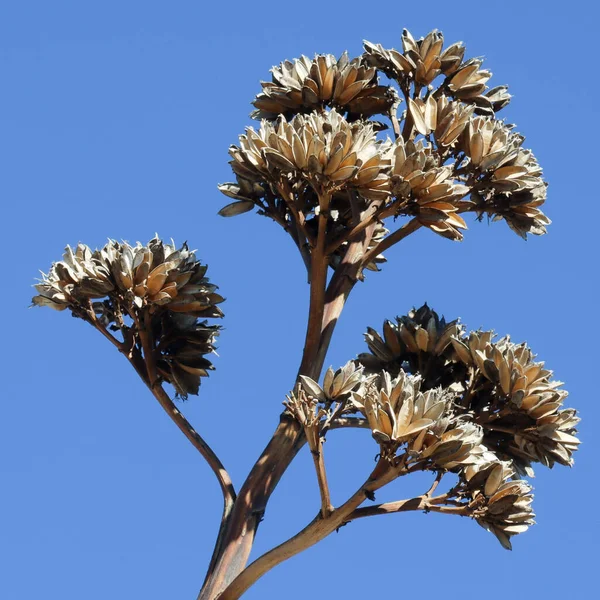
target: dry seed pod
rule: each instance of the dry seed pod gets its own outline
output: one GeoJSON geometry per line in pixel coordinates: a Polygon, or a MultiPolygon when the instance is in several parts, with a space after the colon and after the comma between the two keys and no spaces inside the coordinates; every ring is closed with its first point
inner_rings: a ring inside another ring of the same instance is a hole
{"type": "Polygon", "coordinates": [[[473,449],[480,448],[483,437],[483,429],[477,425],[467,421],[455,423],[456,425],[435,438],[425,441],[424,449],[419,457],[431,460],[436,467],[448,470],[475,464],[480,460],[479,452],[474,453],[473,449]]]}
{"type": "Polygon", "coordinates": [[[134,246],[110,240],[102,249],[93,251],[81,243],[74,252],[68,246],[62,261],[53,264],[49,272],[36,287],[39,294],[33,298],[33,305],[49,306],[58,310],[69,309],[77,316],[113,332],[119,331],[123,339],[131,339],[141,347],[140,328],[149,329],[155,353],[156,368],[159,378],[173,385],[177,394],[184,398],[189,394],[197,394],[201,377],[206,376],[213,367],[205,355],[212,353],[219,326],[208,326],[206,321],[198,322],[199,318],[218,318],[224,316],[218,306],[223,300],[206,276],[207,266],[201,264],[185,244],[178,248],[155,237],[146,246],[138,243],[134,246]]]}
{"type": "Polygon", "coordinates": [[[257,110],[252,114],[252,118],[275,120],[280,114],[289,119],[300,113],[308,113],[329,106],[343,113],[347,112],[350,119],[358,117],[367,118],[377,114],[386,114],[393,104],[395,99],[388,86],[379,86],[376,69],[366,65],[361,58],[350,59],[345,52],[339,59],[329,54],[315,56],[312,60],[303,55],[300,59],[284,62],[272,69],[272,82],[262,82],[262,92],[254,99],[253,104],[257,110]]]}
{"type": "Polygon", "coordinates": [[[485,491],[473,494],[473,502],[484,505],[477,508],[474,515],[478,524],[495,535],[504,548],[511,550],[512,546],[510,539],[513,536],[524,532],[535,523],[534,519],[535,515],[531,506],[533,499],[532,489],[527,482],[520,480],[509,480],[499,486],[493,494],[487,495],[485,491]]]}
{"type": "Polygon", "coordinates": [[[332,194],[338,190],[355,190],[362,198],[370,200],[383,200],[389,196],[389,182],[388,173],[391,163],[388,153],[389,144],[377,140],[373,125],[360,122],[351,124],[333,109],[327,113],[312,113],[308,116],[299,115],[290,123],[280,119],[275,125],[264,120],[258,132],[248,127],[246,135],[240,137],[240,147],[233,146],[230,150],[232,168],[237,175],[254,182],[262,182],[275,186],[284,178],[291,183],[303,181],[312,186],[316,193],[332,194]]]}
{"type": "Polygon", "coordinates": [[[215,292],[216,287],[205,278],[206,266],[201,265],[185,244],[179,249],[154,237],[145,247],[139,243],[135,246],[110,240],[102,249],[92,252],[87,246],[80,244],[74,253],[68,246],[62,260],[53,264],[49,273],[35,286],[39,294],[32,299],[34,305],[50,306],[59,310],[84,306],[91,300],[114,296],[117,301],[133,311],[148,306],[168,306],[169,311],[189,313],[199,317],[220,317],[223,313],[215,306],[224,299],[215,292]]]}
{"type": "Polygon", "coordinates": [[[428,161],[427,146],[423,144],[405,143],[398,139],[394,146],[393,162],[391,179],[392,187],[392,195],[397,199],[398,213],[415,216],[420,223],[442,236],[456,240],[462,239],[461,229],[466,229],[466,224],[458,213],[460,202],[469,192],[469,188],[454,181],[452,168],[448,166],[438,166],[432,161],[428,161]]]}
{"type": "MultiPolygon", "coordinates": [[[[382,335],[370,328],[365,337],[370,351],[357,357],[368,375],[384,369],[393,375],[406,371],[422,378],[421,389],[431,389],[438,386],[457,395],[456,405],[451,418],[466,419],[483,429],[483,445],[494,449],[503,459],[510,460],[519,473],[532,475],[531,463],[538,462],[550,467],[556,464],[571,465],[579,444],[576,427],[579,421],[576,412],[563,406],[567,394],[542,363],[536,362],[533,353],[525,344],[516,345],[507,337],[495,342],[493,332],[472,332],[467,338],[456,321],[448,324],[426,305],[393,322],[385,322],[382,335]]],[[[448,458],[448,463],[467,464],[477,450],[474,442],[470,458],[448,458]]],[[[437,436],[459,426],[451,420],[437,432],[437,436]]],[[[424,447],[431,445],[435,439],[429,438],[420,441],[424,447]]]]}
{"type": "Polygon", "coordinates": [[[383,337],[370,327],[365,335],[370,352],[359,355],[359,359],[369,372],[375,372],[384,369],[396,374],[400,368],[409,368],[411,372],[416,374],[420,367],[427,367],[427,375],[424,379],[423,384],[426,390],[439,385],[448,386],[456,380],[455,366],[447,367],[448,359],[453,356],[451,342],[454,337],[462,335],[462,328],[457,321],[447,322],[425,304],[418,309],[413,309],[408,315],[396,318],[395,322],[385,321],[383,327],[383,337]]]}
{"type": "Polygon", "coordinates": [[[382,452],[393,457],[399,444],[413,440],[423,431],[434,426],[441,417],[447,405],[447,400],[440,390],[430,390],[423,393],[419,391],[420,380],[405,374],[402,370],[394,380],[384,370],[377,379],[373,379],[357,393],[353,393],[353,406],[366,417],[376,441],[382,445],[382,452]]]}
{"type": "Polygon", "coordinates": [[[493,332],[472,332],[467,340],[452,340],[458,358],[473,369],[473,377],[482,377],[489,382],[488,386],[483,386],[478,394],[473,395],[471,403],[482,415],[480,423],[490,431],[485,435],[508,456],[512,456],[525,466],[534,461],[550,467],[557,463],[570,466],[573,462],[572,455],[580,443],[576,435],[576,426],[579,420],[574,410],[563,408],[563,403],[568,394],[561,388],[562,382],[551,380],[552,372],[544,368],[544,363],[534,361],[535,356],[525,344],[513,344],[508,337],[493,343],[493,332]]]}
{"type": "Polygon", "coordinates": [[[115,289],[115,284],[110,267],[84,244],[78,244],[75,250],[67,246],[63,255],[63,260],[52,264],[48,274],[42,273],[42,279],[35,287],[39,294],[32,298],[33,305],[40,306],[46,306],[61,311],[88,301],[104,297],[115,289]]]}

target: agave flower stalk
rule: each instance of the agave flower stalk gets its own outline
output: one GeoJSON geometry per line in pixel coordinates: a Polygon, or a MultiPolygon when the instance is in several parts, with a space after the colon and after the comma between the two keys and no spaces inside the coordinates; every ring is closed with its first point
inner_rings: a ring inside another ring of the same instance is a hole
{"type": "Polygon", "coordinates": [[[210,359],[220,329],[208,320],[222,317],[220,296],[193,252],[156,239],[133,246],[112,241],[93,253],[86,245],[68,250],[38,285],[34,304],[68,311],[89,323],[123,353],[166,412],[207,461],[220,483],[225,504],[221,524],[199,600],[236,600],[267,571],[357,518],[415,510],[462,516],[475,520],[506,548],[534,523],[530,483],[534,465],[571,465],[578,446],[576,410],[563,407],[568,394],[526,344],[516,344],[489,331],[467,332],[459,320],[447,321],[426,305],[384,323],[381,333],[370,327],[365,336],[368,348],[339,369],[322,372],[334,330],[353,287],[386,262],[384,252],[419,230],[460,242],[468,232],[465,215],[504,221],[520,237],[545,234],[549,220],[542,211],[548,188],[533,152],[523,146],[525,138],[497,115],[511,101],[506,86],[487,87],[492,74],[478,58],[468,58],[462,41],[445,47],[443,35],[436,30],[417,40],[405,29],[398,50],[365,41],[362,56],[320,54],[279,63],[252,103],[257,127],[248,127],[229,151],[234,180],[218,187],[231,200],[219,213],[227,218],[255,211],[279,224],[293,239],[308,273],[309,309],[301,362],[276,430],[236,495],[228,473],[214,452],[180,412],[163,386],[170,385],[181,399],[198,394],[201,380],[214,368],[210,359]],[[316,517],[297,534],[247,565],[258,527],[270,497],[285,471],[306,442],[312,455],[321,502],[316,517]],[[337,507],[332,504],[323,447],[330,432],[352,428],[370,430],[378,463],[359,488],[337,507]],[[382,487],[418,471],[432,473],[431,488],[415,498],[364,506],[382,487]],[[452,488],[443,489],[451,476],[452,488]]]}

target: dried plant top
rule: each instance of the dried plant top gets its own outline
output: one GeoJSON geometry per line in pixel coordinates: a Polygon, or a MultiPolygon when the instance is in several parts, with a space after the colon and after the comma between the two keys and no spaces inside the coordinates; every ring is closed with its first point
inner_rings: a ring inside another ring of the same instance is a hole
{"type": "Polygon", "coordinates": [[[579,419],[574,410],[562,407],[567,393],[525,344],[513,344],[508,337],[495,342],[493,331],[466,333],[457,321],[447,323],[425,305],[406,316],[384,323],[383,336],[370,328],[366,335],[369,350],[337,371],[327,370],[322,385],[305,376],[286,402],[289,412],[318,438],[335,426],[366,426],[380,446],[380,454],[399,475],[418,470],[455,473],[459,481],[443,499],[454,512],[475,518],[482,526],[494,533],[505,547],[510,548],[510,537],[527,529],[533,522],[531,487],[518,477],[533,476],[532,463],[539,463],[551,467],[556,463],[571,466],[579,441],[576,436],[579,419]]]}
{"type": "Polygon", "coordinates": [[[458,320],[447,322],[426,305],[366,333],[368,350],[335,371],[330,367],[320,379],[331,340],[349,294],[367,269],[378,271],[385,251],[422,227],[454,241],[463,239],[465,212],[506,222],[521,237],[544,234],[550,221],[539,209],[547,197],[542,172],[532,152],[523,147],[524,137],[496,116],[511,100],[505,86],[487,89],[491,74],[478,59],[466,59],[462,42],[444,48],[443,35],[435,30],[417,41],[405,30],[400,51],[365,42],[362,57],[318,55],[280,63],[253,102],[258,126],[248,128],[229,152],[236,181],[218,186],[233,201],[219,212],[227,218],[253,210],[274,220],[294,239],[308,273],[309,307],[300,366],[275,432],[238,491],[217,455],[177,408],[162,384],[171,384],[179,398],[198,393],[201,377],[208,375],[219,327],[205,320],[224,316],[218,306],[223,301],[193,251],[154,239],[146,245],[109,242],[98,251],[81,244],[67,251],[38,285],[33,304],[69,312],[91,324],[125,356],[168,415],[207,462],[221,487],[224,502],[221,524],[199,600],[236,600],[266,572],[358,518],[413,510],[451,514],[474,519],[510,550],[512,537],[535,523],[529,482],[535,464],[571,466],[578,446],[576,410],[564,407],[567,392],[525,344],[516,344],[489,331],[466,332],[458,320]],[[319,489],[320,509],[314,519],[292,537],[248,563],[258,528],[275,487],[303,445],[308,445],[319,489]],[[332,503],[323,445],[330,430],[354,427],[369,430],[377,445],[375,465],[352,495],[337,506],[332,503]],[[372,505],[376,492],[401,477],[419,471],[429,472],[432,482],[427,491],[412,498],[372,505]]]}
{"type": "Polygon", "coordinates": [[[522,147],[525,138],[496,115],[511,100],[505,85],[488,89],[491,72],[482,68],[482,59],[464,59],[465,49],[461,42],[444,48],[443,34],[433,31],[418,41],[404,30],[401,51],[366,42],[364,55],[351,59],[347,56],[318,55],[284,62],[272,69],[272,82],[262,82],[263,91],[254,99],[254,117],[262,120],[258,131],[249,126],[237,146],[230,147],[231,165],[238,181],[220,185],[221,192],[236,200],[219,213],[229,217],[257,208],[259,213],[271,217],[291,234],[307,261],[316,243],[318,213],[326,214],[326,248],[331,256],[342,244],[351,242],[371,224],[378,224],[385,233],[372,248],[369,262],[394,242],[393,234],[382,227],[389,220],[405,216],[441,235],[454,240],[461,240],[466,226],[461,214],[468,212],[503,220],[520,236],[545,234],[549,219],[539,210],[546,198],[546,186],[539,166],[531,151],[522,147]],[[378,139],[378,132],[388,127],[378,119],[386,118],[392,126],[394,141],[378,139]]]}
{"type": "Polygon", "coordinates": [[[173,385],[180,396],[185,397],[190,393],[197,394],[200,380],[213,366],[204,355],[214,352],[214,342],[220,328],[198,319],[207,318],[221,318],[223,314],[217,305],[223,300],[206,276],[207,266],[200,263],[185,244],[179,249],[173,244],[164,243],[156,237],[146,245],[138,243],[134,246],[111,240],[101,249],[93,251],[86,245],[80,243],[75,250],[67,246],[62,260],[53,264],[48,274],[42,274],[42,281],[35,286],[39,294],[32,299],[35,306],[47,306],[60,311],[67,309],[75,316],[88,321],[108,336],[113,337],[111,332],[117,332],[121,339],[113,339],[131,354],[137,347],[141,355],[144,335],[151,339],[157,376],[173,385]]]}

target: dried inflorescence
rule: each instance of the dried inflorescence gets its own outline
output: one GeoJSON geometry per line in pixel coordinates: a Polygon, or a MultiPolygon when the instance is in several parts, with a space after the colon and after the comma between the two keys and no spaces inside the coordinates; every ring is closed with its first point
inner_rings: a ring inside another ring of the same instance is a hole
{"type": "Polygon", "coordinates": [[[362,57],[351,60],[345,52],[338,60],[331,54],[317,55],[312,60],[305,56],[293,61],[286,61],[272,69],[272,82],[261,82],[263,90],[252,103],[258,109],[251,115],[257,119],[276,119],[280,114],[289,119],[297,114],[310,112],[328,107],[334,108],[342,112],[347,112],[349,120],[356,118],[367,118],[373,115],[387,113],[395,101],[392,91],[388,86],[378,85],[377,69],[367,66],[362,57]]]}
{"type": "Polygon", "coordinates": [[[530,525],[534,524],[535,515],[532,508],[533,497],[531,486],[525,481],[517,479],[510,463],[493,461],[468,466],[462,475],[464,484],[459,493],[460,497],[465,500],[473,516],[482,527],[494,534],[503,546],[507,549],[512,549],[510,538],[515,535],[526,531],[530,525]]]}
{"type": "MultiPolygon", "coordinates": [[[[383,327],[383,337],[373,328],[368,328],[365,336],[370,353],[360,354],[358,358],[369,372],[387,371],[395,375],[403,369],[413,373],[419,373],[422,378],[425,390],[440,385],[447,387],[456,380],[457,375],[448,368],[448,358],[453,355],[452,339],[462,335],[463,328],[457,320],[447,323],[444,318],[439,316],[425,304],[417,310],[412,310],[406,316],[398,317],[393,321],[385,320],[383,327]]],[[[458,364],[459,371],[464,372],[464,368],[458,364]]]]}
{"type": "MultiPolygon", "coordinates": [[[[325,234],[332,258],[328,265],[337,270],[352,241],[361,237],[369,224],[377,224],[388,233],[370,246],[369,260],[394,232],[390,222],[398,217],[410,218],[439,235],[460,241],[467,226],[461,215],[468,212],[503,220],[520,236],[544,234],[550,221],[540,210],[547,196],[540,166],[531,152],[521,147],[525,139],[496,115],[511,100],[505,85],[488,89],[491,72],[483,68],[481,58],[465,59],[465,47],[461,42],[445,47],[443,35],[435,30],[417,41],[405,30],[402,36],[402,50],[388,49],[366,41],[364,55],[353,59],[324,54],[287,61],[272,69],[272,82],[263,83],[263,91],[254,99],[255,117],[263,120],[258,131],[249,128],[238,146],[231,146],[231,165],[238,181],[219,186],[222,192],[238,201],[221,210],[223,216],[233,216],[257,208],[259,212],[274,219],[290,233],[303,253],[315,248],[318,213],[326,212],[325,234]],[[382,117],[390,120],[395,141],[377,139],[382,117]]],[[[371,241],[372,228],[367,235],[367,244],[371,241]]]]}
{"type": "Polygon", "coordinates": [[[179,395],[197,394],[200,380],[213,366],[205,356],[213,352],[219,327],[198,319],[219,318],[224,315],[218,306],[223,300],[206,276],[207,266],[201,264],[185,243],[180,249],[155,237],[145,246],[139,243],[134,246],[111,240],[101,249],[93,251],[86,245],[80,243],[74,250],[67,246],[62,260],[53,264],[48,274],[42,274],[42,281],[35,287],[39,294],[32,299],[35,306],[47,306],[60,311],[67,309],[106,332],[120,332],[121,338],[117,343],[130,345],[129,351],[134,352],[137,346],[144,355],[150,348],[143,348],[141,336],[145,332],[149,340],[158,373],[163,380],[173,384],[179,395]]]}
{"type": "Polygon", "coordinates": [[[533,522],[531,487],[517,476],[533,476],[532,463],[571,465],[578,445],[576,426],[579,420],[574,410],[562,407],[567,393],[525,344],[514,344],[506,337],[494,342],[494,332],[475,331],[467,335],[458,321],[447,322],[425,304],[406,315],[384,323],[383,336],[369,327],[366,336],[369,352],[348,363],[336,373],[329,368],[322,386],[308,377],[301,377],[302,389],[321,416],[322,435],[340,419],[340,426],[353,424],[369,428],[380,449],[380,453],[400,474],[420,470],[455,473],[459,481],[446,499],[452,500],[449,512],[470,516],[495,535],[505,547],[510,548],[510,537],[527,529],[533,522]]]}
{"type": "Polygon", "coordinates": [[[389,144],[377,140],[373,126],[364,122],[349,123],[337,111],[333,110],[324,114],[315,112],[307,116],[300,115],[290,122],[280,119],[275,124],[265,120],[258,131],[248,127],[245,135],[240,137],[240,146],[231,146],[232,168],[238,177],[239,185],[227,184],[220,186],[221,192],[242,201],[226,207],[220,213],[227,215],[233,210],[252,209],[256,197],[279,196],[288,201],[303,189],[302,203],[294,208],[306,215],[313,215],[316,209],[328,210],[332,195],[341,190],[357,194],[360,198],[370,201],[381,200],[389,195],[389,180],[387,173],[390,167],[389,144]],[[250,190],[252,195],[244,196],[243,188],[250,190]]]}
{"type": "Polygon", "coordinates": [[[386,371],[367,380],[362,390],[353,394],[352,406],[365,415],[374,438],[379,442],[385,455],[395,455],[398,448],[402,443],[408,443],[411,448],[422,446],[426,430],[436,430],[440,425],[440,420],[446,410],[449,399],[439,389],[420,392],[420,379],[406,374],[402,371],[393,380],[386,371]]]}

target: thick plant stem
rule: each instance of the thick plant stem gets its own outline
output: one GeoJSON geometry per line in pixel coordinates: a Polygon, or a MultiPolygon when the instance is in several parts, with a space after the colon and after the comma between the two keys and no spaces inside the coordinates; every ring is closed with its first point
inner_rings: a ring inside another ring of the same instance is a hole
{"type": "MultiPolygon", "coordinates": [[[[220,535],[220,549],[214,551],[220,555],[212,565],[197,600],[213,600],[239,597],[234,590],[243,587],[240,594],[265,572],[288,557],[315,543],[344,523],[347,517],[364,499],[364,489],[360,490],[350,504],[332,512],[325,519],[322,512],[308,528],[308,532],[299,534],[300,540],[286,545],[284,552],[272,554],[276,549],[246,568],[258,526],[263,516],[268,501],[281,477],[306,441],[301,424],[283,414],[280,423],[271,440],[255,464],[239,492],[238,497],[228,521],[220,535]],[[316,531],[318,540],[312,535],[316,531]]],[[[315,380],[319,378],[335,326],[350,292],[358,279],[361,269],[367,262],[366,252],[373,234],[375,222],[358,232],[355,239],[350,239],[344,258],[327,286],[328,259],[326,245],[326,210],[320,212],[317,238],[311,252],[310,289],[310,305],[305,345],[299,375],[306,375],[315,380]]],[[[412,226],[398,236],[397,241],[412,231],[412,226]]],[[[324,207],[329,200],[321,197],[320,204],[324,207]]]]}
{"type": "Polygon", "coordinates": [[[384,460],[380,460],[374,470],[366,481],[345,503],[324,519],[320,513],[314,520],[296,535],[260,557],[246,568],[219,597],[219,600],[236,600],[264,574],[282,562],[314,545],[347,522],[348,518],[354,511],[370,494],[398,476],[384,460]]]}
{"type": "Polygon", "coordinates": [[[197,600],[214,600],[218,595],[246,566],[258,526],[263,516],[268,500],[286,469],[306,441],[301,426],[292,418],[282,415],[280,423],[269,443],[254,466],[239,492],[237,499],[222,538],[220,554],[209,574],[197,600]]]}
{"type": "MultiPolygon", "coordinates": [[[[254,466],[240,490],[237,500],[221,538],[220,557],[213,563],[197,600],[214,600],[246,566],[258,526],[263,516],[268,501],[279,480],[306,440],[301,425],[283,414],[280,423],[271,440],[254,466]]],[[[311,253],[309,312],[305,344],[299,373],[318,379],[320,371],[316,364],[316,358],[320,347],[327,278],[328,262],[325,250],[327,219],[327,210],[320,210],[317,239],[311,253]]],[[[325,208],[330,198],[323,196],[319,203],[325,208]]]]}
{"type": "Polygon", "coordinates": [[[315,360],[314,368],[317,373],[321,372],[335,327],[350,293],[357,281],[361,267],[364,263],[364,255],[373,234],[375,223],[371,225],[361,232],[360,237],[350,243],[342,262],[331,279],[325,295],[325,305],[322,319],[320,339],[320,343],[315,360]]]}
{"type": "Polygon", "coordinates": [[[299,371],[299,375],[306,375],[314,379],[318,379],[321,370],[316,368],[315,362],[321,340],[321,332],[325,302],[325,293],[327,281],[328,262],[325,249],[327,218],[323,210],[319,216],[317,243],[312,252],[311,267],[309,312],[306,337],[302,360],[299,371]]]}

